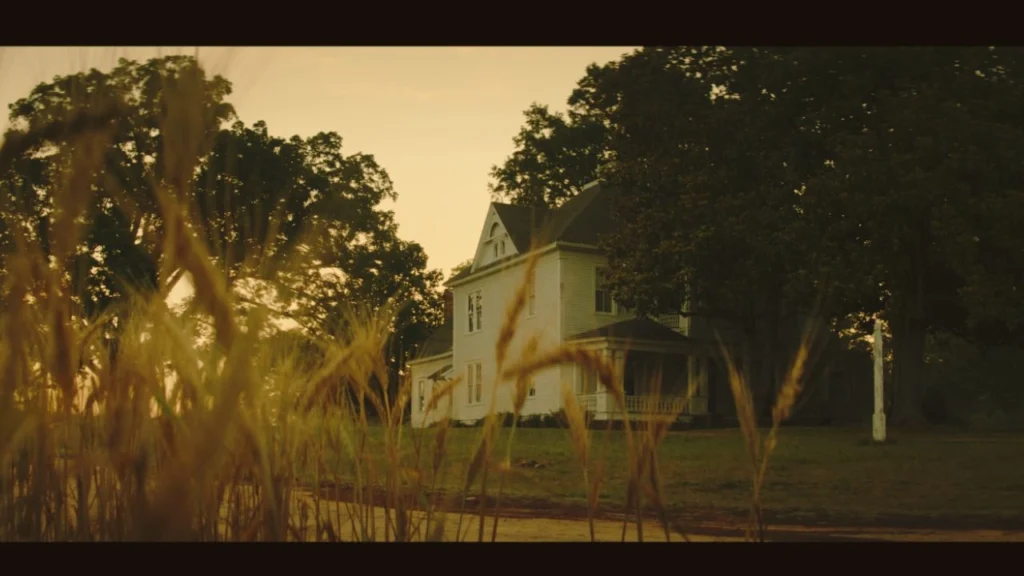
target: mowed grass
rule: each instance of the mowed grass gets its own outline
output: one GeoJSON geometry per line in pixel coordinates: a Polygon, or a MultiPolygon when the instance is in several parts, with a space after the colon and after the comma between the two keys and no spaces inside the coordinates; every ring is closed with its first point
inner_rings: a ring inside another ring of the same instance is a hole
{"type": "MultiPolygon", "coordinates": [[[[1024,507],[1024,436],[962,434],[949,432],[897,433],[893,444],[870,445],[870,431],[827,428],[782,428],[778,446],[769,465],[763,493],[765,512],[776,521],[844,521],[884,525],[901,521],[949,523],[996,521],[1012,521],[1024,507]]],[[[659,449],[659,463],[666,507],[674,514],[720,512],[742,516],[750,509],[751,483],[750,461],[739,430],[733,429],[670,432],[659,449]]],[[[505,487],[505,502],[508,507],[550,508],[586,506],[586,490],[578,463],[572,451],[567,429],[518,429],[513,440],[511,465],[505,487]]],[[[600,511],[622,511],[628,478],[626,441],[623,432],[594,430],[592,453],[597,460],[608,433],[600,511]]],[[[464,480],[464,468],[480,438],[479,428],[449,429],[447,441],[451,469],[443,486],[450,491],[460,491],[464,480]]],[[[410,438],[421,433],[428,454],[434,430],[409,431],[410,438]]],[[[503,429],[497,445],[504,446],[509,429],[503,429]]]]}

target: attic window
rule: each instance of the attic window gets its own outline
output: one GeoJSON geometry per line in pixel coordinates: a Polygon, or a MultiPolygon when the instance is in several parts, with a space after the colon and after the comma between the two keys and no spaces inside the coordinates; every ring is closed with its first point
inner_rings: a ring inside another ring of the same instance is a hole
{"type": "Polygon", "coordinates": [[[492,224],[492,226],[489,233],[489,237],[493,238],[497,233],[500,227],[500,224],[496,222],[496,223],[492,224]]]}

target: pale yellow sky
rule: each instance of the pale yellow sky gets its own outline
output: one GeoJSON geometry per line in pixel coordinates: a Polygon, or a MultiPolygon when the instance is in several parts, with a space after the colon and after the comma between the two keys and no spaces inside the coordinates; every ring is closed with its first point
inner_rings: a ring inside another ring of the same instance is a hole
{"type": "MultiPolygon", "coordinates": [[[[271,134],[286,137],[296,134],[305,137],[320,131],[334,131],[342,135],[344,153],[372,153],[393,179],[399,198],[393,206],[402,238],[421,243],[429,257],[429,266],[445,271],[472,255],[489,199],[488,187],[490,166],[502,162],[513,150],[513,139],[523,122],[522,112],[535,101],[563,111],[567,98],[589,64],[610,62],[633,49],[629,47],[328,47],[279,48],[274,47],[199,48],[199,57],[209,72],[221,74],[233,82],[234,92],[229,98],[244,122],[266,121],[271,134]]],[[[55,48],[19,47],[0,50],[0,102],[8,104],[25,95],[39,82],[95,67],[102,70],[111,69],[120,57],[142,60],[162,54],[195,54],[195,48],[55,48]]],[[[7,127],[7,109],[3,109],[0,131],[7,127]]]]}

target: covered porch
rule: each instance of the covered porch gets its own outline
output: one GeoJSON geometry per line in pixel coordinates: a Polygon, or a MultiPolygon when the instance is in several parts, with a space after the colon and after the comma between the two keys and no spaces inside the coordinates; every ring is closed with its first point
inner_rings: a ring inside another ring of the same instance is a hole
{"type": "Polygon", "coordinates": [[[572,375],[575,391],[582,408],[595,420],[644,420],[663,419],[689,421],[695,417],[707,415],[709,411],[709,365],[715,349],[710,343],[691,339],[652,320],[632,319],[573,336],[569,341],[578,346],[598,352],[615,367],[615,376],[622,385],[625,396],[625,410],[617,404],[613,396],[600,385],[596,373],[574,365],[572,375]]]}

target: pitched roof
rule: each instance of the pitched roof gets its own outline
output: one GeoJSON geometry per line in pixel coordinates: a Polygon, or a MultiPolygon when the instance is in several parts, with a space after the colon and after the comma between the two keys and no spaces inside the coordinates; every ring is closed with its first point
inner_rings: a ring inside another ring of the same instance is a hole
{"type": "Polygon", "coordinates": [[[453,364],[446,364],[428,376],[427,379],[436,381],[442,379],[442,376],[453,368],[453,364]]]}
{"type": "Polygon", "coordinates": [[[448,319],[425,340],[422,347],[417,354],[417,358],[425,358],[442,354],[452,351],[453,333],[453,319],[448,319]]]}
{"type": "MultiPolygon", "coordinates": [[[[618,194],[617,190],[600,183],[595,183],[586,187],[575,196],[557,208],[552,209],[541,207],[524,206],[499,203],[492,203],[519,254],[527,253],[533,245],[542,246],[555,242],[568,242],[596,246],[600,243],[601,236],[613,228],[612,203],[618,194]]],[[[508,256],[488,263],[477,269],[473,274],[489,269],[516,256],[508,256]]],[[[445,283],[450,283],[469,276],[472,272],[468,268],[451,278],[445,283]]]]}
{"type": "Polygon", "coordinates": [[[611,338],[627,340],[638,340],[668,342],[682,342],[691,341],[689,338],[649,318],[634,318],[601,327],[571,336],[568,340],[577,340],[595,338],[611,338]]]}
{"type": "Polygon", "coordinates": [[[551,210],[543,207],[523,206],[499,203],[492,203],[517,251],[523,253],[530,251],[532,231],[541,227],[550,217],[551,210]]]}
{"type": "Polygon", "coordinates": [[[461,279],[470,275],[471,272],[470,267],[466,267],[457,274],[448,279],[444,284],[446,285],[450,283],[461,279]]]}
{"type": "Polygon", "coordinates": [[[617,189],[596,182],[580,192],[566,203],[551,212],[551,216],[540,236],[543,244],[557,241],[568,242],[597,246],[602,236],[611,230],[613,225],[612,204],[618,193],[617,189]]]}

